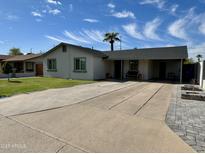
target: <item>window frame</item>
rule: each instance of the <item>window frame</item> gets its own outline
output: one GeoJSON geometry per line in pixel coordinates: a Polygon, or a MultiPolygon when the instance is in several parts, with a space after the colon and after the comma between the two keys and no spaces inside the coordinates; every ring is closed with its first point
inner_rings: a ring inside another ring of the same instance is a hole
{"type": "Polygon", "coordinates": [[[62,47],[62,52],[67,52],[67,47],[68,46],[64,45],[62,47]]]}
{"type": "Polygon", "coordinates": [[[74,72],[86,73],[87,71],[87,61],[86,57],[75,57],[74,60],[74,72]],[[77,68],[77,66],[76,61],[79,60],[79,68],[77,68]],[[84,64],[82,63],[84,60],[84,64]]]}
{"type": "Polygon", "coordinates": [[[129,60],[129,70],[132,71],[138,71],[139,67],[139,60],[129,60]],[[135,69],[133,69],[131,65],[133,65],[131,63],[133,62],[138,62],[134,64],[136,64],[135,68],[137,65],[137,68],[135,69]]]}
{"type": "Polygon", "coordinates": [[[56,58],[49,58],[51,59],[47,59],[47,70],[50,71],[56,72],[57,70],[57,62],[56,58]],[[52,62],[50,66],[49,61],[52,61],[50,62],[54,61],[53,65],[52,62]],[[51,65],[51,69],[50,67],[51,65]]]}
{"type": "Polygon", "coordinates": [[[25,68],[26,72],[34,72],[34,62],[25,62],[25,68]],[[28,69],[28,64],[31,64],[31,69],[28,69]]]}

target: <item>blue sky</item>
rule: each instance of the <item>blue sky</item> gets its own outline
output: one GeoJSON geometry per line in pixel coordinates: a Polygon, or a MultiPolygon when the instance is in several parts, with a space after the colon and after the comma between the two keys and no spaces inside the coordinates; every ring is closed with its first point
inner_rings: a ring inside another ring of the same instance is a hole
{"type": "MultiPolygon", "coordinates": [[[[198,54],[202,54],[205,58],[205,0],[0,0],[0,54],[4,54],[8,53],[9,49],[13,47],[18,47],[25,53],[32,51],[36,53],[40,51],[44,52],[51,48],[55,45],[62,41],[83,46],[90,47],[101,50],[109,50],[109,44],[102,41],[104,33],[114,31],[119,32],[122,39],[122,49],[135,48],[156,47],[182,45],[188,45],[190,57],[194,57],[198,54]]],[[[115,49],[119,49],[120,45],[116,42],[115,49]]]]}

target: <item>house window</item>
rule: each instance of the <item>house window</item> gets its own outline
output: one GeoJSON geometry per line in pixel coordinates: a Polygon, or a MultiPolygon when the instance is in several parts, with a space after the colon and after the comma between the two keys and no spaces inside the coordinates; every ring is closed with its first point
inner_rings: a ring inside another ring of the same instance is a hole
{"type": "Polygon", "coordinates": [[[26,71],[29,72],[34,72],[34,63],[32,62],[26,62],[26,71]]]}
{"type": "Polygon", "coordinates": [[[86,58],[74,58],[74,71],[77,72],[86,72],[86,58]]]}
{"type": "Polygon", "coordinates": [[[56,59],[48,59],[47,62],[47,66],[49,71],[56,71],[57,69],[56,59]]]}
{"type": "Polygon", "coordinates": [[[130,60],[129,63],[129,69],[132,71],[138,71],[138,60],[130,60]]]}
{"type": "Polygon", "coordinates": [[[67,51],[67,49],[66,45],[63,45],[62,47],[62,51],[65,52],[67,51]]]}

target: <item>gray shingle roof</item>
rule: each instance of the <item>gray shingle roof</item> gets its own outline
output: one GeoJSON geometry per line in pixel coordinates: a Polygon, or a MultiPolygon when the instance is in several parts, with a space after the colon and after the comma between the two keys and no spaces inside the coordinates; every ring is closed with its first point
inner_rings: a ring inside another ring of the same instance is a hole
{"type": "Polygon", "coordinates": [[[89,53],[103,58],[107,58],[109,60],[138,60],[142,59],[146,60],[147,59],[154,60],[172,59],[183,59],[188,58],[187,46],[166,47],[154,48],[135,49],[130,50],[110,51],[101,51],[95,50],[88,48],[83,47],[62,42],[42,55],[45,56],[56,50],[58,48],[62,46],[62,45],[66,45],[71,46],[77,48],[84,49],[82,50],[89,53]]]}
{"type": "Polygon", "coordinates": [[[169,47],[153,48],[135,49],[130,50],[112,51],[113,52],[109,51],[102,52],[107,55],[109,60],[143,60],[141,59],[148,60],[153,60],[176,59],[183,59],[188,58],[187,46],[178,46],[174,47],[169,47]]]}
{"type": "Polygon", "coordinates": [[[106,57],[106,55],[104,53],[97,50],[96,50],[89,48],[84,47],[71,44],[65,43],[63,43],[63,42],[59,44],[42,55],[45,56],[56,50],[58,48],[64,45],[66,45],[81,49],[83,49],[83,51],[87,52],[94,55],[101,57],[106,57]]]}

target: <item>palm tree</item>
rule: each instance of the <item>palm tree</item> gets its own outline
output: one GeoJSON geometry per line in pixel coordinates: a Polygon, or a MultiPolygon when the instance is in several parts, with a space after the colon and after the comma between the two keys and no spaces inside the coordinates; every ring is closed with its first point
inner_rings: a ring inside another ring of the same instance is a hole
{"type": "Polygon", "coordinates": [[[203,56],[199,54],[195,57],[197,57],[199,63],[201,60],[202,57],[203,59],[203,56]]]}
{"type": "Polygon", "coordinates": [[[119,34],[120,33],[113,32],[109,32],[104,35],[104,40],[103,41],[109,42],[111,45],[111,51],[115,50],[114,49],[114,42],[117,41],[121,41],[119,37],[118,38],[119,34]]]}

